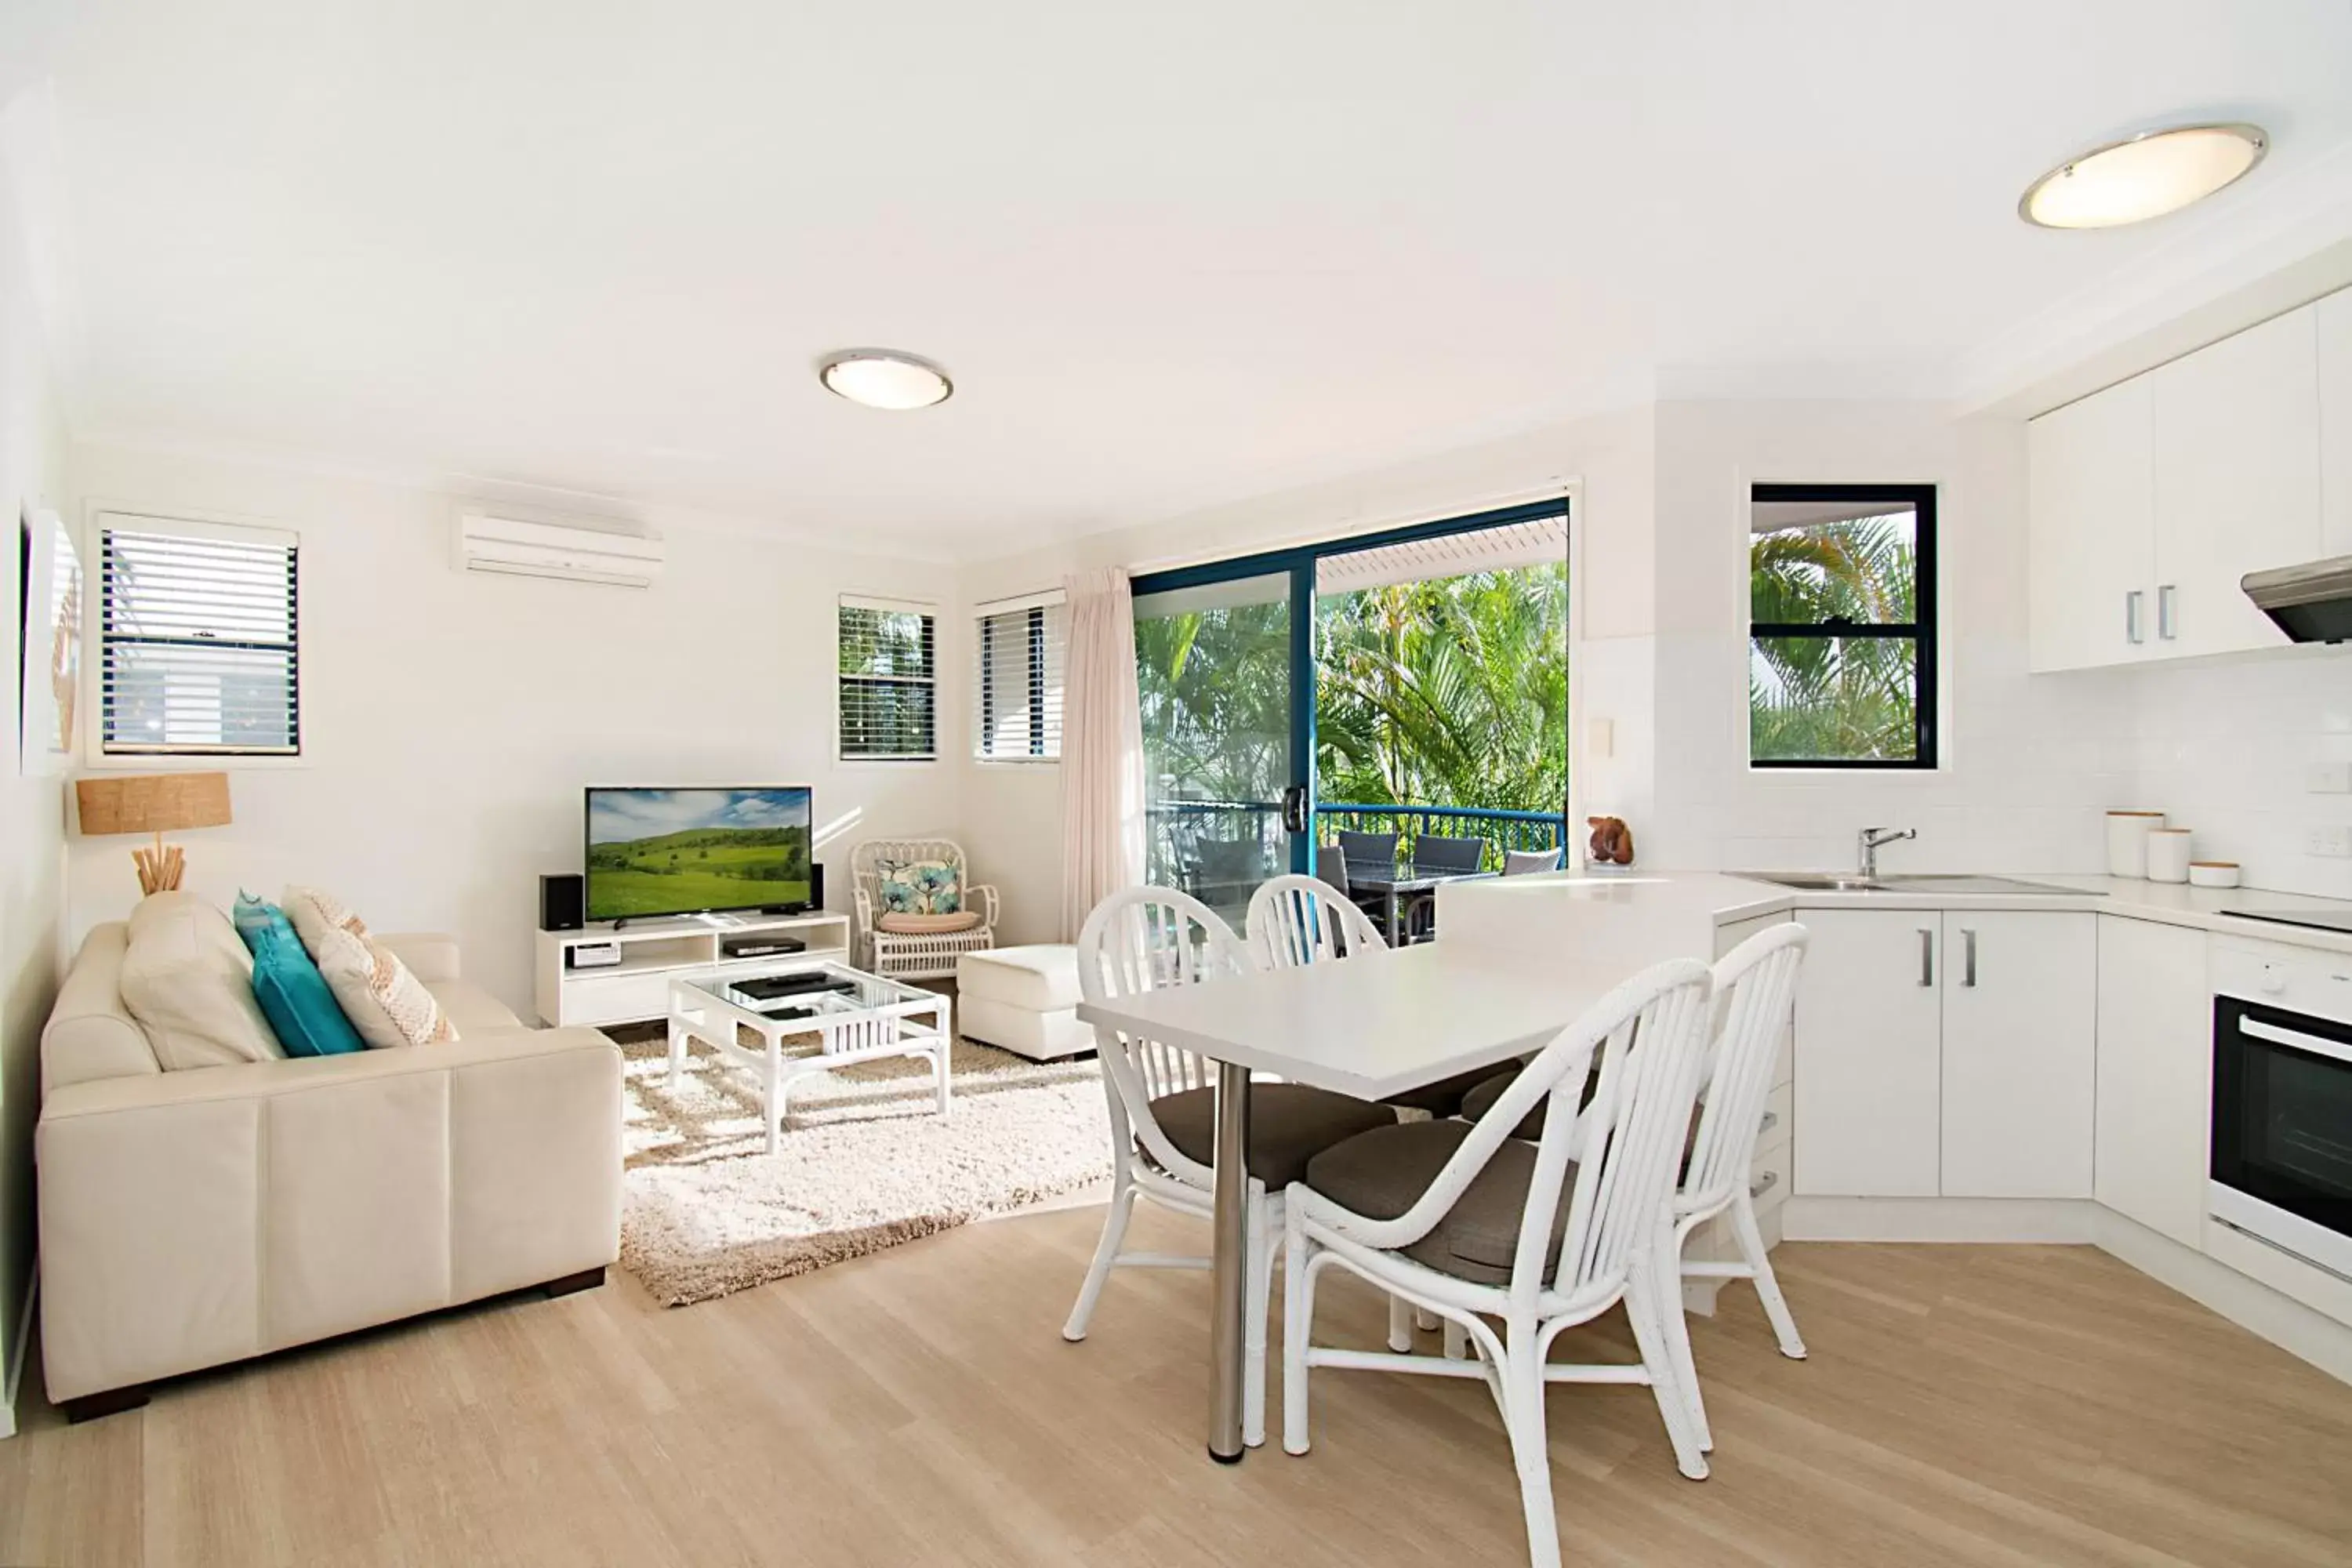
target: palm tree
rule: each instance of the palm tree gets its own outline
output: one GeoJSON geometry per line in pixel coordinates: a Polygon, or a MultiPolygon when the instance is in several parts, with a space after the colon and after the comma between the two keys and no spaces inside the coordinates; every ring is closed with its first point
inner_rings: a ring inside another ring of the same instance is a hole
{"type": "MultiPolygon", "coordinates": [[[[1906,637],[1759,637],[1753,638],[1750,668],[1751,755],[1763,760],[1862,759],[1907,757],[1916,748],[1916,644],[1906,637]]],[[[1751,547],[1751,617],[1756,623],[1880,625],[1907,623],[1916,617],[1916,548],[1906,514],[1805,525],[1758,535],[1751,547]]]]}

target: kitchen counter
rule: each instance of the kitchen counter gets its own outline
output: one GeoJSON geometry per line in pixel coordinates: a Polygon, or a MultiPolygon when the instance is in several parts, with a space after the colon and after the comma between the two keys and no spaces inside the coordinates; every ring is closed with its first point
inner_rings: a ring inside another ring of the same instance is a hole
{"type": "Polygon", "coordinates": [[[1725,873],[1634,870],[1620,874],[1570,871],[1454,884],[1440,889],[1437,929],[1444,940],[1471,941],[1497,950],[1554,955],[1571,941],[1580,955],[1636,963],[1662,949],[1711,955],[1719,925],[1808,910],[2087,910],[2334,952],[2352,954],[2352,934],[2243,918],[2241,910],[2305,909],[2352,914],[2352,901],[2252,889],[2212,889],[2128,879],[2022,872],[2006,874],[2079,891],[2070,894],[1801,890],[1725,873]]]}

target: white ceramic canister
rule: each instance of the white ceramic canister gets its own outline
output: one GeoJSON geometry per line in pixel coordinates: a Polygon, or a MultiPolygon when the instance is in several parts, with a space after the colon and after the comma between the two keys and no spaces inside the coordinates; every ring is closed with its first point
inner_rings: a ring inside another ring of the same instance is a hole
{"type": "Polygon", "coordinates": [[[2189,879],[2192,834],[2188,828],[2159,827],[2150,830],[2146,840],[2147,874],[2149,880],[2159,883],[2185,884],[2189,879]]]}
{"type": "Polygon", "coordinates": [[[2240,865],[2234,861],[2191,861],[2189,867],[2189,882],[2197,887],[2217,889],[2233,889],[2241,886],[2242,871],[2240,865]]]}
{"type": "Polygon", "coordinates": [[[2121,810],[2107,812],[2106,820],[2109,873],[2119,878],[2145,879],[2148,876],[2147,862],[2148,838],[2151,831],[2164,823],[2163,812],[2121,810]]]}

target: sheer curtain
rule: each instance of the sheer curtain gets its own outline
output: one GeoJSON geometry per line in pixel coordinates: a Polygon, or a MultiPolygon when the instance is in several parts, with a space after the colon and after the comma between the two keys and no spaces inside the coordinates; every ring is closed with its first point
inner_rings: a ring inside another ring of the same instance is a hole
{"type": "Polygon", "coordinates": [[[1142,883],[1145,848],[1145,765],[1140,726],[1133,610],[1129,574],[1121,568],[1072,574],[1065,578],[1068,619],[1061,775],[1064,859],[1062,926],[1065,940],[1073,940],[1095,906],[1112,893],[1142,883]]]}

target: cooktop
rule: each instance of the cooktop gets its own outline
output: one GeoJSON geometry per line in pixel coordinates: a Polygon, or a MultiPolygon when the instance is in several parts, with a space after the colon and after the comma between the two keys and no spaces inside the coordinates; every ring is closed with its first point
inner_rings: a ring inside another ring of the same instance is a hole
{"type": "Polygon", "coordinates": [[[2352,910],[2339,911],[2322,910],[2240,910],[2228,912],[2244,918],[2337,931],[2352,932],[2352,910]]]}

